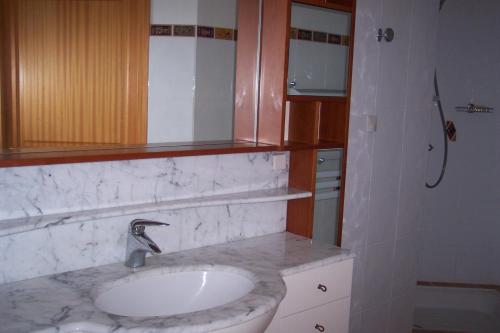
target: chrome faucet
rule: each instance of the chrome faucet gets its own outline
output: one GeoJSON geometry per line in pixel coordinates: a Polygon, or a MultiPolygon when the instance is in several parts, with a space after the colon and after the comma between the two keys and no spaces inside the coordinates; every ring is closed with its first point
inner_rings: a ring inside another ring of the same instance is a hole
{"type": "Polygon", "coordinates": [[[145,219],[134,219],[129,225],[127,241],[126,252],[125,266],[135,268],[144,266],[146,253],[159,254],[161,251],[157,244],[146,235],[145,230],[146,226],[169,226],[169,224],[145,219]]]}

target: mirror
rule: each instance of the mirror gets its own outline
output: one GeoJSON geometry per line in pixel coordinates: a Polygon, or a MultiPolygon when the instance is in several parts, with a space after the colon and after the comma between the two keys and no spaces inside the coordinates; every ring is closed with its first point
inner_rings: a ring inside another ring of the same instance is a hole
{"type": "MultiPolygon", "coordinates": [[[[14,25],[10,24],[8,17],[2,17],[2,47],[4,51],[2,59],[1,132],[3,152],[60,151],[128,146],[139,144],[166,144],[205,141],[233,140],[235,101],[236,68],[245,65],[245,58],[237,60],[238,44],[243,43],[247,52],[249,47],[248,33],[238,34],[238,0],[105,0],[99,1],[45,0],[0,0],[2,15],[10,15],[14,25]],[[14,90],[5,91],[13,81],[14,90]]],[[[260,1],[241,1],[259,14],[260,1]]],[[[258,58],[257,45],[253,45],[251,54],[246,57],[258,58]]]]}
{"type": "Polygon", "coordinates": [[[193,1],[177,0],[158,1],[152,0],[152,31],[159,34],[150,36],[149,58],[148,143],[217,140],[232,140],[233,136],[234,88],[236,53],[236,27],[237,15],[236,0],[209,0],[193,1]],[[165,30],[163,25],[172,26],[172,31],[165,30]],[[172,124],[165,131],[165,124],[172,124]],[[171,10],[174,5],[177,10],[171,10]]]}
{"type": "Polygon", "coordinates": [[[296,3],[292,3],[288,74],[288,95],[345,96],[348,71],[349,47],[349,41],[351,22],[351,17],[350,13],[296,3]]]}

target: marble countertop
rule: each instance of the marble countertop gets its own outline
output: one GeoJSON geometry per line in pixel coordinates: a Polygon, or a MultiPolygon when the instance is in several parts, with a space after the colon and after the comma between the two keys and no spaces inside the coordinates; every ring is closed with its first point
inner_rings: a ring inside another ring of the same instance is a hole
{"type": "Polygon", "coordinates": [[[282,277],[353,257],[349,251],[317,242],[288,233],[278,233],[260,237],[157,256],[148,258],[146,266],[139,269],[130,269],[121,264],[113,264],[0,285],[0,331],[4,333],[44,332],[83,332],[80,327],[92,327],[91,331],[96,333],[113,332],[156,333],[205,332],[238,324],[260,316],[276,306],[284,297],[286,290],[282,277]],[[110,315],[98,309],[93,302],[96,291],[108,282],[129,276],[135,273],[175,266],[176,270],[189,270],[202,264],[208,269],[215,266],[228,266],[251,273],[256,286],[250,293],[237,301],[208,310],[172,316],[138,318],[110,315]]]}

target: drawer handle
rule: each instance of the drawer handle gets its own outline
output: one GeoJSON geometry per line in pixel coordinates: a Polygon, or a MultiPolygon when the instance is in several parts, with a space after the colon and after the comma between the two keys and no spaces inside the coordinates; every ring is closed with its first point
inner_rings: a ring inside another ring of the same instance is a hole
{"type": "Polygon", "coordinates": [[[323,332],[325,331],[325,327],[319,324],[316,324],[315,327],[315,329],[319,331],[319,332],[323,332]]]}
{"type": "Polygon", "coordinates": [[[327,292],[327,287],[325,285],[321,284],[319,284],[317,288],[318,289],[322,291],[323,292],[327,292]]]}
{"type": "Polygon", "coordinates": [[[319,158],[318,161],[319,166],[320,165],[324,163],[326,160],[325,158],[319,158]]]}

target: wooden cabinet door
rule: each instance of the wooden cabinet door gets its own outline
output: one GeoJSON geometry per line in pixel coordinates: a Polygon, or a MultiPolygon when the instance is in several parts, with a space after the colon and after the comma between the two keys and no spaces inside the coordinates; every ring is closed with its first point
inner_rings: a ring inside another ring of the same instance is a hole
{"type": "Polygon", "coordinates": [[[10,34],[15,36],[10,43],[10,48],[15,50],[16,58],[11,60],[11,66],[15,66],[17,70],[11,81],[11,95],[15,100],[15,107],[3,112],[10,112],[8,128],[13,128],[9,140],[9,146],[18,148],[43,146],[101,144],[125,144],[146,143],[147,129],[147,83],[150,0],[101,0],[97,1],[51,0],[0,0],[2,14],[11,16],[10,34]]]}

